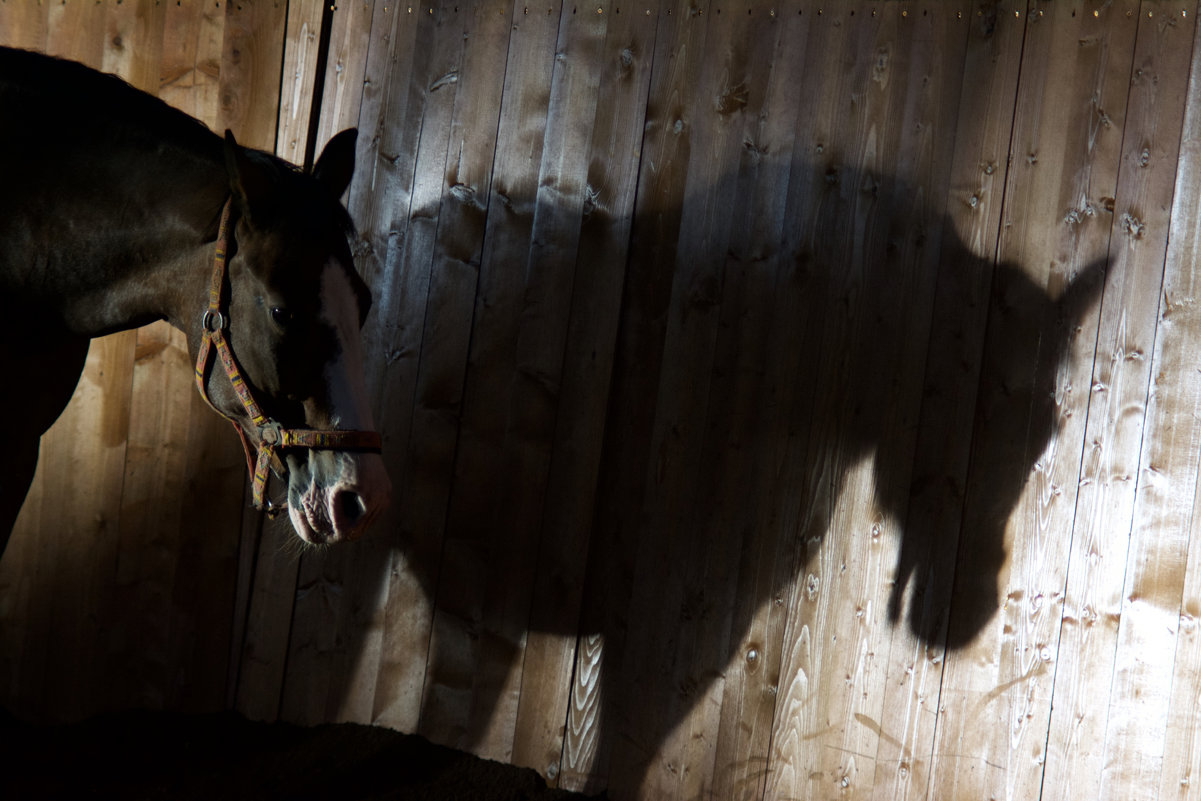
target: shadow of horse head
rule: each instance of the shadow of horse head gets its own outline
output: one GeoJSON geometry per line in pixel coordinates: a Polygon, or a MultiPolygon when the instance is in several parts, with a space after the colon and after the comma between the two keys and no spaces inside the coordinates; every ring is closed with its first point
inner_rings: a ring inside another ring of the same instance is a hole
{"type": "MultiPolygon", "coordinates": [[[[1094,261],[1057,291],[1040,285],[1015,264],[1001,263],[993,272],[985,334],[980,354],[974,402],[959,413],[926,420],[918,442],[918,460],[934,448],[947,448],[947,434],[971,449],[948,459],[958,467],[959,473],[939,472],[946,464],[933,455],[924,461],[931,471],[915,476],[907,499],[907,517],[898,548],[895,579],[889,598],[888,617],[895,625],[905,616],[911,632],[927,643],[944,642],[949,650],[964,646],[988,624],[998,608],[998,578],[1009,555],[1005,552],[1006,527],[1062,418],[1059,380],[1083,317],[1101,296],[1106,268],[1106,261],[1094,261]],[[938,550],[957,547],[973,578],[931,569],[938,550]],[[947,428],[971,422],[971,438],[947,428]],[[946,626],[953,605],[956,625],[946,626]],[[912,591],[906,606],[903,597],[908,586],[912,591]],[[964,514],[969,494],[973,509],[964,514]]],[[[956,376],[966,365],[953,362],[961,355],[955,346],[935,341],[940,336],[954,342],[956,333],[948,320],[935,317],[927,375],[956,376]]],[[[953,241],[942,258],[944,265],[979,262],[953,241]]],[[[926,396],[948,391],[935,379],[926,381],[926,396]]]]}

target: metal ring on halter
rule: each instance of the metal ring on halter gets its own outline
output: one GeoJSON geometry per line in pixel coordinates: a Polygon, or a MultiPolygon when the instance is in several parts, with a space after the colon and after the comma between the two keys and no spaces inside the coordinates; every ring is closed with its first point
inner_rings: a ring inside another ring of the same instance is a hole
{"type": "Polygon", "coordinates": [[[214,332],[227,329],[228,321],[224,314],[218,310],[210,309],[205,311],[202,317],[202,327],[205,331],[214,332]]]}
{"type": "Polygon", "coordinates": [[[268,420],[268,422],[259,427],[259,435],[262,442],[273,447],[279,447],[284,441],[283,425],[276,420],[268,420]]]}
{"type": "Polygon", "coordinates": [[[288,512],[288,507],[286,503],[282,505],[278,505],[271,498],[266,498],[263,511],[268,518],[273,520],[288,512]]]}

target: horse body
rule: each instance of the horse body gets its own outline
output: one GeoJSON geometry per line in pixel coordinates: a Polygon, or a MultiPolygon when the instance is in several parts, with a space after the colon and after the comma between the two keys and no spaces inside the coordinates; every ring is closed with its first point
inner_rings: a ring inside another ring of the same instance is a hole
{"type": "MultiPolygon", "coordinates": [[[[13,473],[0,486],[0,548],[7,538],[33,474],[39,437],[58,416],[73,393],[90,338],[163,319],[185,332],[194,357],[204,336],[219,224],[227,199],[232,207],[228,274],[221,289],[226,337],[264,413],[284,428],[371,429],[365,394],[358,331],[371,296],[354,269],[347,239],[351,223],[339,202],[353,169],[354,132],[345,132],[331,141],[311,174],[303,174],[268,154],[241,148],[228,133],[225,142],[196,121],[118,80],[73,63],[0,47],[0,222],[0,288],[14,312],[0,336],[0,370],[11,376],[37,376],[0,400],[5,420],[33,420],[18,433],[13,473]]],[[[286,465],[290,517],[300,536],[321,543],[360,534],[386,502],[391,488],[378,454],[309,448],[286,450],[276,469],[286,465]]],[[[212,406],[244,431],[248,452],[261,446],[262,429],[251,422],[238,394],[218,369],[202,376],[202,390],[212,406]]]]}

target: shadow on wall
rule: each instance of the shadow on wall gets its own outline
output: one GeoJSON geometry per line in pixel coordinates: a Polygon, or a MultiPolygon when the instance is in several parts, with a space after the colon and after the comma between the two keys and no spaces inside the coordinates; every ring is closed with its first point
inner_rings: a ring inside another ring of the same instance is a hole
{"type": "MultiPolygon", "coordinates": [[[[1056,429],[1056,377],[1082,316],[1100,298],[1105,266],[1097,262],[1047,291],[1015,264],[994,264],[969,252],[940,210],[924,210],[920,192],[897,179],[817,166],[792,171],[812,178],[811,191],[780,236],[758,242],[751,203],[740,209],[737,193],[719,197],[732,229],[728,251],[713,253],[687,238],[691,223],[680,209],[637,218],[617,260],[627,268],[590,533],[570,532],[561,549],[548,528],[539,544],[514,520],[490,519],[482,564],[512,564],[516,558],[567,575],[587,576],[580,599],[551,610],[535,607],[529,628],[569,636],[603,635],[600,739],[590,770],[604,772],[605,763],[649,765],[663,742],[724,671],[762,608],[772,602],[803,606],[809,576],[826,592],[838,592],[838,579],[819,565],[825,542],[851,551],[869,537],[896,547],[895,567],[879,572],[888,586],[863,590],[885,601],[885,616],[935,649],[963,647],[987,625],[997,609],[997,578],[1005,563],[1005,528],[1033,468],[1056,429]]],[[[409,567],[441,610],[475,574],[454,575],[457,563],[442,550],[409,550],[409,543],[379,531],[410,559],[409,567]]],[[[440,652],[436,633],[427,676],[460,673],[473,694],[471,719],[487,723],[503,683],[473,677],[460,652],[440,652]]],[[[502,628],[486,603],[476,619],[454,621],[476,635],[502,628]]],[[[434,719],[445,700],[427,678],[421,719],[434,719]]],[[[468,729],[425,732],[470,750],[478,733],[468,729]]],[[[351,654],[358,653],[367,631],[342,630],[351,654]]],[[[490,493],[495,488],[466,486],[457,475],[453,494],[490,493]]],[[[413,503],[411,477],[403,477],[397,504],[413,503]]],[[[411,532],[429,542],[443,531],[411,532]]],[[[377,587],[390,580],[381,565],[377,587]]]]}

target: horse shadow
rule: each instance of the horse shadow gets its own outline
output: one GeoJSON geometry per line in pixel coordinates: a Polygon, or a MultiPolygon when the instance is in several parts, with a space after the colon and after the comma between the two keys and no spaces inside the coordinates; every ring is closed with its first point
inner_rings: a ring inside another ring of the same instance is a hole
{"type": "MultiPolygon", "coordinates": [[[[840,591],[831,549],[863,547],[856,537],[896,552],[879,573],[884,586],[867,589],[881,624],[904,627],[932,650],[963,648],[989,624],[998,608],[998,578],[1006,562],[1005,531],[1035,465],[1058,429],[1057,379],[1088,311],[1101,297],[1106,263],[1090,263],[1073,276],[1034,280],[1024,268],[971,252],[944,213],[924,211],[905,179],[840,170],[817,182],[799,215],[766,248],[734,233],[729,249],[698,267],[677,247],[679,209],[636,215],[621,258],[626,272],[600,455],[595,466],[593,512],[584,532],[542,532],[540,540],[515,520],[492,519],[480,562],[512,564],[515,558],[555,574],[550,582],[583,581],[575,601],[548,609],[532,589],[529,629],[577,639],[576,691],[587,643],[603,642],[597,706],[586,711],[593,738],[580,765],[564,754],[562,771],[578,780],[608,774],[611,793],[639,781],[674,730],[737,659],[764,606],[812,602],[801,595],[840,591]],[[713,348],[697,359],[680,358],[686,315],[708,315],[713,348]],[[858,225],[831,225],[842,214],[858,214],[858,225]]],[[[466,722],[438,728],[451,702],[427,678],[422,704],[422,734],[473,751],[504,693],[502,677],[463,677],[462,653],[434,637],[426,675],[457,674],[474,693],[466,722]]],[[[444,532],[375,531],[383,547],[398,551],[434,607],[471,582],[439,548],[413,548],[407,538],[439,539],[444,532]]],[[[504,627],[485,606],[450,625],[472,637],[504,627]]],[[[363,646],[368,631],[352,628],[339,633],[351,655],[363,646]]],[[[731,226],[756,224],[728,198],[731,226]]],[[[412,481],[402,475],[395,503],[411,502],[412,481]]],[[[389,576],[381,566],[378,585],[358,588],[367,604],[389,576]]],[[[458,483],[454,493],[492,492],[458,483]]],[[[502,631],[513,642],[525,642],[522,631],[502,631]]],[[[582,465],[551,464],[551,472],[582,465]]],[[[329,551],[311,558],[341,559],[329,551]]]]}

